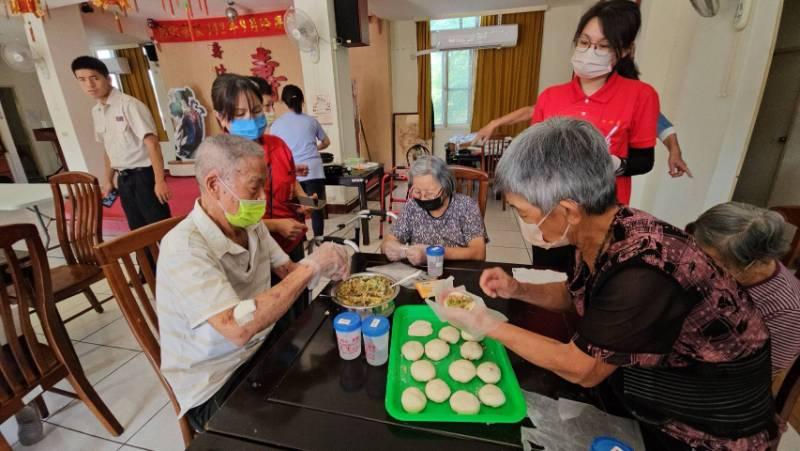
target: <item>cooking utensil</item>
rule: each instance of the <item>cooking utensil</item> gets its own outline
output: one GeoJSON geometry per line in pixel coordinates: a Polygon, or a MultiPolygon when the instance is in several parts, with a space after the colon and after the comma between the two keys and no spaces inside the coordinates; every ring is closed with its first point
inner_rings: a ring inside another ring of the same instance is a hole
{"type": "Polygon", "coordinates": [[[389,316],[394,312],[395,306],[395,299],[399,293],[400,288],[397,284],[393,284],[393,292],[390,297],[378,304],[371,306],[351,306],[338,296],[337,292],[344,282],[355,278],[364,277],[381,277],[389,280],[394,283],[396,280],[385,275],[366,272],[362,272],[353,274],[348,278],[337,283],[331,291],[331,297],[335,303],[339,305],[348,311],[356,312],[363,318],[370,315],[389,316]]]}
{"type": "Polygon", "coordinates": [[[390,288],[403,284],[403,283],[418,277],[422,274],[422,270],[417,270],[417,271],[409,275],[390,285],[390,288]]]}

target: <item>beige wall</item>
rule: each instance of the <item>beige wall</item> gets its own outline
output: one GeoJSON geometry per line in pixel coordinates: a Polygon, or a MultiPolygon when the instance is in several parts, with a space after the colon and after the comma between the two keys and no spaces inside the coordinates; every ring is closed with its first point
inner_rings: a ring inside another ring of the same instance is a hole
{"type": "Polygon", "coordinates": [[[390,42],[390,23],[383,19],[371,20],[369,33],[370,45],[365,47],[354,47],[349,50],[351,76],[356,83],[358,106],[358,113],[362,122],[366,136],[362,136],[361,151],[361,156],[366,157],[364,142],[364,137],[369,145],[370,159],[384,164],[386,168],[391,167],[391,160],[392,80],[390,42]]]}
{"type": "Polygon", "coordinates": [[[416,30],[414,21],[391,21],[390,28],[391,63],[392,79],[392,95],[393,111],[398,113],[413,112],[417,111],[417,71],[416,60],[410,56],[416,52],[416,30]]]}
{"type": "Polygon", "coordinates": [[[538,89],[539,93],[550,86],[567,82],[571,78],[572,70],[570,60],[573,50],[572,42],[575,29],[581,16],[586,8],[580,4],[569,4],[561,6],[554,4],[545,11],[539,81],[538,89]]]}
{"type": "Polygon", "coordinates": [[[683,226],[707,208],[730,199],[748,144],[763,90],[775,40],[782,1],[754,2],[749,26],[739,33],[732,28],[735,2],[722,2],[719,14],[712,18],[702,18],[694,12],[689,2],[643,2],[643,29],[637,49],[637,58],[643,80],[653,85],[660,94],[662,110],[676,125],[684,155],[694,174],[694,178],[671,179],[667,174],[666,152],[660,144],[656,150],[656,166],[649,174],[634,178],[632,204],[679,226],[683,226]]]}
{"type": "Polygon", "coordinates": [[[0,61],[0,87],[10,87],[14,90],[20,113],[33,147],[39,168],[43,176],[51,174],[58,168],[59,162],[52,144],[44,142],[36,142],[31,129],[53,126],[38,78],[35,73],[22,73],[9,68],[4,62],[0,61]]]}
{"type": "MultiPolygon", "coordinates": [[[[259,45],[272,51],[272,59],[280,63],[274,74],[287,76],[288,80],[281,85],[294,84],[303,87],[303,81],[299,53],[296,47],[286,36],[277,36],[250,38],[218,41],[223,49],[223,59],[211,58],[211,41],[176,43],[164,43],[160,45],[159,60],[161,77],[167,89],[187,86],[192,88],[200,101],[208,110],[206,135],[210,136],[219,133],[220,129],[214,117],[210,96],[211,85],[216,77],[213,67],[221,63],[227,68],[228,73],[236,73],[249,76],[252,63],[251,55],[259,45]]],[[[276,103],[276,108],[279,115],[286,111],[284,104],[276,103]]]]}

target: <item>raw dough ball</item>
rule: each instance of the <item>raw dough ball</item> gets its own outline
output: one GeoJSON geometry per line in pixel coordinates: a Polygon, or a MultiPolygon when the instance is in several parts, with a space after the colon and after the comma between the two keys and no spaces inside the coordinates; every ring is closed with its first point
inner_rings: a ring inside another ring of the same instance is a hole
{"type": "Polygon", "coordinates": [[[472,341],[467,341],[461,345],[460,349],[460,353],[463,358],[470,360],[479,360],[483,355],[483,349],[479,342],[472,341]]]}
{"type": "Polygon", "coordinates": [[[409,387],[402,392],[401,399],[401,404],[406,412],[411,413],[417,413],[423,410],[427,404],[427,400],[423,392],[418,387],[409,387]]]}
{"type": "Polygon", "coordinates": [[[448,372],[451,377],[458,382],[467,383],[475,377],[476,373],[476,368],[474,364],[467,360],[460,359],[452,362],[449,367],[448,372]]]}
{"type": "Polygon", "coordinates": [[[477,397],[471,393],[462,390],[458,390],[452,395],[449,402],[452,410],[459,414],[477,414],[480,409],[480,403],[477,397]]]}
{"type": "Polygon", "coordinates": [[[433,361],[437,361],[441,360],[446,357],[449,353],[449,344],[442,340],[438,339],[434,339],[429,341],[425,344],[425,353],[426,357],[433,361]]]}
{"type": "Polygon", "coordinates": [[[482,340],[478,340],[477,337],[474,336],[467,332],[463,330],[461,330],[461,337],[466,341],[480,341],[482,340]]]}
{"type": "Polygon", "coordinates": [[[484,383],[491,384],[495,384],[500,380],[501,376],[501,370],[495,363],[491,362],[485,362],[480,364],[477,368],[477,375],[484,383]]]}
{"type": "Polygon", "coordinates": [[[449,387],[443,380],[439,379],[433,379],[426,384],[425,389],[425,393],[428,398],[432,401],[437,403],[441,403],[445,401],[450,397],[451,391],[449,387]]]}
{"type": "Polygon", "coordinates": [[[419,360],[412,363],[410,369],[411,375],[414,380],[421,382],[427,382],[435,377],[435,369],[432,363],[426,360],[419,360]]]}
{"type": "Polygon", "coordinates": [[[408,360],[413,361],[419,360],[422,356],[424,352],[424,347],[420,342],[416,341],[409,341],[402,345],[401,352],[404,358],[408,360]]]}
{"type": "Polygon", "coordinates": [[[425,337],[431,335],[433,332],[433,330],[430,322],[423,320],[415,320],[409,327],[408,332],[409,336],[416,337],[425,337]]]}
{"type": "Polygon", "coordinates": [[[499,407],[506,403],[506,399],[504,393],[495,385],[491,384],[487,384],[480,388],[478,392],[478,395],[482,403],[490,407],[499,407]]]}
{"type": "Polygon", "coordinates": [[[443,340],[449,343],[454,344],[459,341],[460,334],[458,329],[452,326],[444,326],[439,332],[438,337],[443,340]]]}

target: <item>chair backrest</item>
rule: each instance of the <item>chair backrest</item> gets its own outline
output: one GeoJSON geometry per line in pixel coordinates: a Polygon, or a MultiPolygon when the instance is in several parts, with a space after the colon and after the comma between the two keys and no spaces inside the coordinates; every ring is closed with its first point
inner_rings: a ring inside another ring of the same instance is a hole
{"type": "Polygon", "coordinates": [[[102,242],[102,195],[97,178],[85,172],[64,172],[50,177],[49,181],[53,192],[58,236],[64,256],[68,264],[77,264],[98,265],[93,247],[102,242]],[[71,213],[67,216],[67,204],[71,213]],[[66,201],[63,194],[67,196],[66,201]]]}
{"type": "MultiPolygon", "coordinates": [[[[162,383],[176,411],[180,409],[171,387],[160,372],[161,354],[160,349],[158,320],[154,306],[156,289],[155,269],[152,262],[157,262],[159,251],[159,243],[168,232],[184,218],[174,217],[137,229],[96,246],[95,252],[113,293],[134,336],[144,351],[162,383]],[[149,289],[148,293],[135,266],[133,254],[138,262],[141,273],[149,289]]],[[[186,445],[191,441],[193,433],[184,417],[179,423],[186,445]]]]}
{"type": "Polygon", "coordinates": [[[0,359],[0,403],[3,407],[0,411],[4,414],[0,421],[4,420],[24,405],[20,399],[40,383],[44,376],[63,365],[64,358],[78,359],[54,303],[47,257],[37,229],[33,224],[13,224],[0,227],[0,252],[5,258],[11,282],[16,294],[14,300],[9,296],[7,283],[0,277],[0,316],[2,323],[2,344],[4,358],[0,359]],[[43,347],[36,335],[31,322],[31,308],[36,312],[48,342],[54,352],[45,354],[43,347]],[[29,267],[24,275],[20,260],[12,246],[23,244],[29,255],[29,267]]]}
{"type": "Polygon", "coordinates": [[[481,167],[488,175],[490,180],[493,180],[497,164],[503,153],[510,143],[506,136],[493,136],[485,142],[482,147],[481,162],[481,167]]]}
{"type": "Polygon", "coordinates": [[[787,371],[775,398],[776,402],[776,408],[779,414],[784,420],[788,422],[797,403],[800,398],[800,358],[797,358],[792,365],[787,371]]]}
{"type": "Polygon", "coordinates": [[[453,173],[456,180],[456,192],[464,194],[475,199],[478,203],[482,217],[485,217],[485,213],[488,196],[488,192],[489,178],[487,173],[481,170],[464,166],[456,165],[447,166],[453,173]]]}
{"type": "MultiPolygon", "coordinates": [[[[783,215],[786,221],[796,227],[789,251],[782,260],[785,266],[790,267],[796,263],[800,268],[800,263],[797,258],[800,258],[800,206],[774,206],[769,209],[778,212],[783,215]]],[[[798,267],[798,274],[800,274],[800,269],[798,267]]]]}

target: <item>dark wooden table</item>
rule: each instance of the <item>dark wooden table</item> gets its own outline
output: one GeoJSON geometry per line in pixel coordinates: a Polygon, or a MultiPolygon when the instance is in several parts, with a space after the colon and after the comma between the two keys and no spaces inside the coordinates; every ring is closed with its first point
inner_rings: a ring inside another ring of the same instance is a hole
{"type": "MultiPolygon", "coordinates": [[[[357,187],[359,196],[359,210],[363,210],[368,209],[368,192],[370,187],[379,185],[384,173],[383,165],[381,163],[376,167],[364,170],[359,170],[353,169],[340,176],[326,176],[326,185],[339,186],[357,187]]],[[[361,229],[362,245],[370,245],[369,219],[362,219],[361,229]]]]}
{"type": "MultiPolygon", "coordinates": [[[[297,449],[379,449],[386,450],[397,449],[418,451],[439,449],[478,450],[520,448],[520,425],[530,422],[526,419],[516,424],[438,423],[397,421],[387,414],[384,407],[387,366],[373,367],[367,365],[363,357],[353,361],[345,361],[339,358],[332,321],[339,308],[326,297],[320,296],[272,348],[259,350],[252,371],[211,420],[208,429],[209,433],[274,447],[297,449]]],[[[534,308],[520,302],[495,301],[487,298],[487,306],[505,312],[513,322],[551,336],[565,339],[571,336],[563,316],[534,308]]],[[[562,396],[582,400],[581,390],[549,372],[535,367],[509,351],[513,367],[523,389],[555,397],[562,396]]],[[[476,262],[446,262],[443,276],[453,275],[457,284],[464,284],[470,292],[480,293],[478,279],[482,269],[492,266],[510,268],[517,265],[476,262]]],[[[388,263],[384,256],[375,254],[356,254],[353,259],[353,273],[371,266],[388,263]]],[[[423,302],[416,291],[402,288],[396,302],[398,306],[423,302]]]]}

